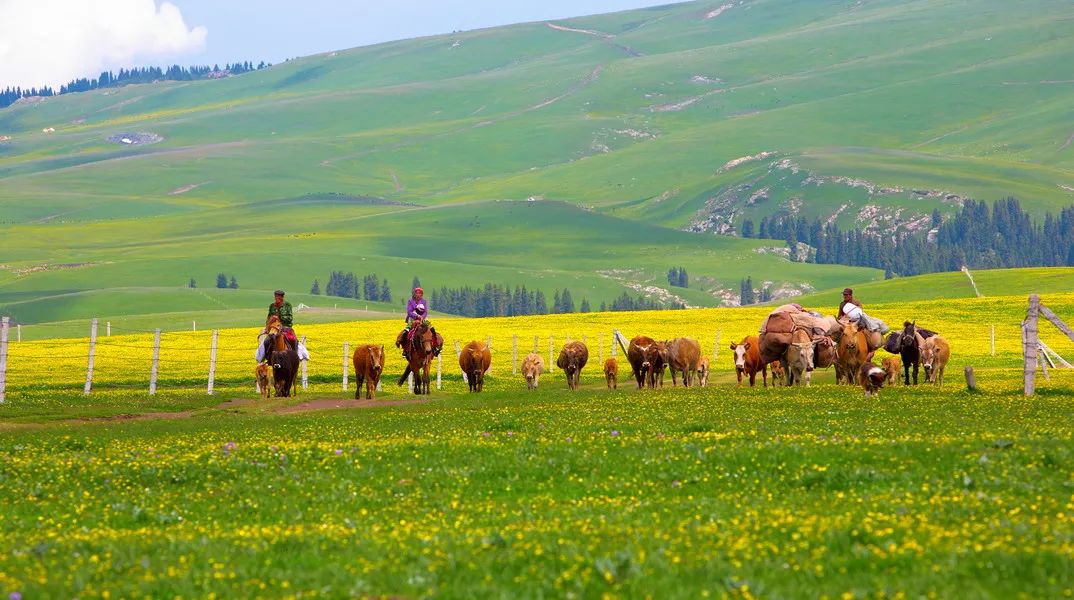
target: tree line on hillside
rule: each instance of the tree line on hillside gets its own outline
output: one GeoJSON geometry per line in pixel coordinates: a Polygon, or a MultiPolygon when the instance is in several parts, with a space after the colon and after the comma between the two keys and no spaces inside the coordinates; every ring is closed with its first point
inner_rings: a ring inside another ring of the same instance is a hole
{"type": "MultiPolygon", "coordinates": [[[[550,305],[546,295],[540,290],[528,290],[524,285],[515,287],[487,283],[481,288],[467,286],[456,288],[442,287],[438,290],[431,290],[428,295],[430,309],[451,314],[470,317],[515,316],[548,314],[587,313],[593,310],[589,300],[583,297],[577,306],[569,289],[555,290],[550,305]]],[[[598,309],[602,312],[611,311],[650,310],[666,308],[657,302],[640,296],[632,297],[625,292],[609,304],[603,301],[598,309]]],[[[680,304],[673,308],[683,308],[680,304]]]]}
{"type": "MultiPolygon", "coordinates": [[[[1047,212],[1042,222],[1035,222],[1014,197],[992,203],[991,209],[984,201],[967,200],[956,215],[943,222],[937,210],[932,215],[932,233],[924,231],[898,238],[856,230],[843,231],[835,224],[786,215],[775,215],[762,218],[756,237],[783,240],[791,247],[802,241],[811,247],[809,262],[871,267],[885,270],[887,276],[897,275],[906,276],[935,272],[958,270],[963,266],[974,268],[1004,268],[1046,266],[1074,266],[1074,206],[1062,209],[1058,215],[1047,212]]],[[[753,230],[753,222],[743,222],[742,235],[753,230]]]]}
{"type": "Polygon", "coordinates": [[[149,83],[156,81],[185,81],[220,78],[261,69],[271,65],[263,61],[255,65],[250,61],[226,64],[222,70],[218,65],[210,66],[195,66],[183,67],[176,64],[166,68],[156,67],[122,68],[116,73],[104,71],[96,78],[79,78],[60,86],[58,93],[51,86],[23,88],[19,87],[6,87],[0,94],[0,108],[6,107],[25,97],[48,97],[69,93],[90,91],[95,89],[117,87],[128,84],[149,83]]]}
{"type": "Polygon", "coordinates": [[[667,278],[670,286],[685,288],[689,288],[689,278],[686,269],[680,266],[681,267],[674,267],[668,271],[667,278]]]}
{"type": "MultiPolygon", "coordinates": [[[[365,275],[360,282],[353,272],[344,273],[340,271],[333,271],[330,275],[324,290],[325,295],[338,297],[360,299],[381,302],[392,302],[392,295],[387,278],[380,279],[376,274],[365,275]]],[[[315,279],[311,286],[310,293],[314,295],[321,295],[321,289],[319,280],[315,279]]]]}
{"type": "Polygon", "coordinates": [[[756,291],[753,286],[752,277],[748,276],[747,278],[740,280],[740,305],[744,306],[759,303],[764,303],[773,300],[771,290],[767,285],[756,291]]]}

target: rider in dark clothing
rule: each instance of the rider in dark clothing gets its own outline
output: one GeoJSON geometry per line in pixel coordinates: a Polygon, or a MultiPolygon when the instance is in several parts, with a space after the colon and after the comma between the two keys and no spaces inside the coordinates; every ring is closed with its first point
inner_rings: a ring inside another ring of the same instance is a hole
{"type": "Polygon", "coordinates": [[[862,308],[861,302],[854,298],[852,288],[845,288],[843,291],[843,299],[839,306],[837,314],[837,318],[842,318],[844,315],[844,307],[848,304],[856,305],[858,308],[862,308]]]}

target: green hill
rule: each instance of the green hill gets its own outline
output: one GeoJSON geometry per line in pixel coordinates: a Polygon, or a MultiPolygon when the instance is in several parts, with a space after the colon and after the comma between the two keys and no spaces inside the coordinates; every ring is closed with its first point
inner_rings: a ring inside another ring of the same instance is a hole
{"type": "MultiPolygon", "coordinates": [[[[547,290],[565,286],[597,305],[622,293],[675,294],[692,304],[716,305],[747,276],[789,291],[814,290],[879,279],[876,270],[794,264],[757,248],[780,244],[710,235],[734,231],[744,218],[782,212],[829,218],[843,227],[871,227],[893,232],[920,228],[934,208],[950,214],[961,198],[996,199],[1015,195],[1035,214],[1071,204],[1074,194],[1069,64],[1074,55],[1067,2],[913,1],[718,0],[443,35],[321,54],[223,80],[136,85],[19,103],[0,112],[0,194],[2,249],[0,312],[16,311],[15,303],[50,297],[48,319],[84,317],[76,292],[183,286],[191,276],[204,284],[219,271],[236,275],[245,290],[302,289],[336,269],[387,276],[398,299],[416,274],[428,285],[522,284],[547,290]],[[684,265],[695,280],[687,291],[667,288],[663,273],[684,265]]],[[[167,310],[198,310],[195,300],[167,310]]],[[[130,310],[160,311],[132,300],[130,310]]]]}

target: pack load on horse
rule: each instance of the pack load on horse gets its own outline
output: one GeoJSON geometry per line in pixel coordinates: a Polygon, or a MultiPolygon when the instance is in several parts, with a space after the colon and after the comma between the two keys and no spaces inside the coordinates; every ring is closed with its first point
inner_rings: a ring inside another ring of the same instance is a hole
{"type": "Polygon", "coordinates": [[[287,347],[296,352],[299,360],[309,361],[311,357],[306,347],[298,339],[292,327],[293,323],[292,308],[289,302],[284,301],[284,292],[280,290],[275,290],[275,302],[269,306],[265,327],[259,335],[258,347],[255,353],[255,358],[258,363],[268,360],[274,350],[282,350],[287,347]]]}
{"type": "MultiPolygon", "coordinates": [[[[815,356],[832,354],[828,350],[834,347],[842,331],[842,325],[833,317],[826,317],[815,311],[808,311],[798,304],[793,303],[780,306],[770,313],[760,328],[758,339],[762,365],[784,360],[784,356],[794,340],[794,332],[801,332],[815,345],[815,356]]],[[[786,372],[787,365],[784,361],[783,367],[786,372]]],[[[830,366],[829,362],[820,368],[830,366]]]]}
{"type": "Polygon", "coordinates": [[[421,287],[415,287],[412,296],[408,302],[404,328],[396,338],[396,347],[402,348],[403,358],[408,358],[408,351],[414,344],[414,337],[417,325],[423,323],[431,329],[434,340],[432,356],[438,356],[442,350],[443,339],[431,325],[428,321],[428,307],[421,287]]]}

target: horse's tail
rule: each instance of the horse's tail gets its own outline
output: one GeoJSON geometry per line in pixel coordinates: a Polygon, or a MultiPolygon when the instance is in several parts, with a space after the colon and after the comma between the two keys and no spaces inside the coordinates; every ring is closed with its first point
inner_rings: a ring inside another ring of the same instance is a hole
{"type": "Polygon", "coordinates": [[[410,364],[408,364],[399,380],[398,380],[397,386],[402,386],[406,381],[408,376],[412,372],[410,364]]]}

